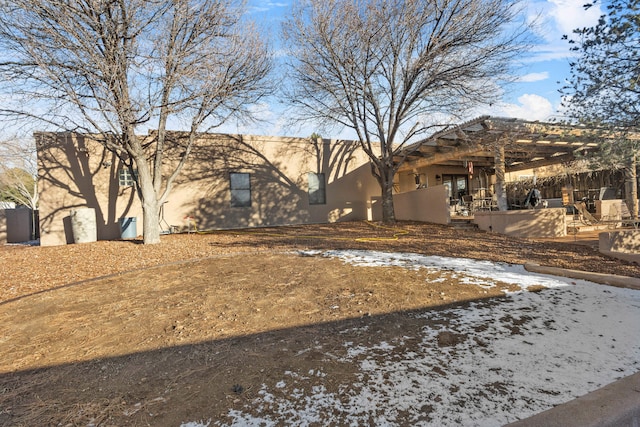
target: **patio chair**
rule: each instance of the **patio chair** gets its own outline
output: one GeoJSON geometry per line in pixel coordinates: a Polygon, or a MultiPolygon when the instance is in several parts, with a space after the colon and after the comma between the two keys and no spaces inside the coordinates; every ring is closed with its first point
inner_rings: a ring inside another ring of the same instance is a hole
{"type": "Polygon", "coordinates": [[[473,196],[471,195],[463,195],[461,199],[462,199],[462,204],[464,208],[470,212],[473,212],[473,196]]]}
{"type": "Polygon", "coordinates": [[[584,222],[589,225],[596,225],[599,221],[587,210],[585,202],[582,201],[574,203],[573,207],[576,209],[582,220],[584,222]]]}

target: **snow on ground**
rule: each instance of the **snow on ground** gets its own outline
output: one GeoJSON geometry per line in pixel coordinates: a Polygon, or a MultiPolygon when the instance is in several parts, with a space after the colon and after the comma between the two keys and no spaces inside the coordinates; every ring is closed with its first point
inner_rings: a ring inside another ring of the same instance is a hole
{"type": "MultiPolygon", "coordinates": [[[[590,282],[530,273],[520,266],[465,259],[366,251],[326,251],[320,255],[339,258],[354,265],[379,266],[391,265],[445,271],[456,275],[467,283],[490,287],[499,281],[519,285],[523,290],[532,285],[542,285],[550,289],[543,292],[515,292],[503,300],[472,302],[468,308],[427,311],[418,316],[426,320],[420,336],[398,336],[396,340],[364,346],[345,340],[341,361],[359,366],[356,382],[342,384],[338,393],[328,391],[322,383],[328,375],[322,368],[309,372],[282,372],[282,380],[271,386],[263,384],[258,398],[241,410],[230,410],[228,424],[216,420],[212,425],[256,426],[289,425],[377,425],[498,426],[527,417],[573,399],[640,370],[640,292],[595,284],[590,282]]],[[[210,426],[209,421],[182,424],[191,427],[210,426]]]]}

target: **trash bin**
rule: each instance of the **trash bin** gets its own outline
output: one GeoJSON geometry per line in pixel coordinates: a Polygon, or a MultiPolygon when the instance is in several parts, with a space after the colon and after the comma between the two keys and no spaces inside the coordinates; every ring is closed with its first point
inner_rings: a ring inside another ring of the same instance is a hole
{"type": "Polygon", "coordinates": [[[122,239],[135,238],[137,237],[137,226],[136,221],[137,221],[136,217],[124,217],[120,219],[119,223],[120,227],[120,236],[122,239]]]}
{"type": "Polygon", "coordinates": [[[97,239],[97,235],[96,216],[94,208],[79,208],[77,209],[71,210],[70,216],[74,241],[74,243],[80,243],[95,242],[97,239]]]}

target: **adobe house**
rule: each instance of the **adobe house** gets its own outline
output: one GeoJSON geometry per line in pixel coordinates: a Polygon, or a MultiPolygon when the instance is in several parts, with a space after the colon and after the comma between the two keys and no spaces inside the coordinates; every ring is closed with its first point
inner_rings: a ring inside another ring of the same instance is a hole
{"type": "MultiPolygon", "coordinates": [[[[368,159],[356,141],[210,134],[200,140],[163,208],[159,220],[164,231],[203,230],[380,219],[380,187],[372,175],[368,159]]],[[[463,202],[473,204],[474,220],[482,229],[523,236],[553,237],[566,234],[566,211],[561,200],[549,209],[510,210],[506,184],[512,174],[571,164],[578,152],[596,149],[597,145],[581,128],[484,116],[459,125],[452,126],[402,150],[396,159],[403,162],[396,177],[394,201],[397,219],[449,224],[452,214],[464,212],[463,202]]],[[[142,218],[140,204],[135,192],[135,178],[119,159],[87,135],[39,133],[35,135],[38,149],[41,233],[41,245],[53,245],[74,242],[70,212],[88,208],[95,210],[97,240],[122,238],[123,220],[142,218]]],[[[132,236],[142,234],[141,224],[134,221],[132,236]]],[[[127,233],[131,232],[131,222],[127,222],[127,233]]]]}
{"type": "MultiPolygon", "coordinates": [[[[197,228],[201,230],[331,222],[345,220],[360,220],[374,217],[375,199],[381,190],[371,173],[367,158],[354,141],[318,140],[295,138],[210,134],[200,140],[172,190],[159,218],[162,229],[167,232],[188,230],[197,228]]],[[[35,135],[38,150],[41,245],[56,245],[74,242],[71,213],[88,208],[95,210],[95,239],[104,240],[121,238],[121,225],[127,224],[127,234],[134,227],[132,236],[142,235],[142,212],[135,188],[135,178],[117,157],[87,135],[64,133],[40,133],[35,135]],[[133,223],[125,221],[134,218],[133,223]]],[[[181,154],[175,151],[174,158],[181,154]]]]}

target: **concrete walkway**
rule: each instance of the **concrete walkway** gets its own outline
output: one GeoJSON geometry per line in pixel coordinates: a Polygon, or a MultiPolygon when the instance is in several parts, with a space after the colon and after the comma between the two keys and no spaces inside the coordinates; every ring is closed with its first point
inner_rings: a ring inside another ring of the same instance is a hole
{"type": "MultiPolygon", "coordinates": [[[[526,419],[508,425],[507,427],[617,427],[619,426],[640,427],[640,372],[607,385],[586,395],[526,419]]],[[[583,279],[606,284],[634,289],[640,289],[640,279],[610,275],[606,275],[540,266],[533,264],[526,264],[524,269],[546,274],[551,274],[583,279]]],[[[585,245],[590,246],[597,250],[599,245],[599,234],[604,230],[593,230],[554,239],[534,239],[541,241],[552,241],[585,245]]]]}
{"type": "Polygon", "coordinates": [[[526,419],[508,425],[508,427],[619,427],[625,426],[632,427],[640,427],[640,372],[610,384],[576,399],[526,419]]]}
{"type": "Polygon", "coordinates": [[[532,272],[585,280],[601,284],[637,290],[640,290],[640,278],[631,277],[599,273],[546,266],[542,266],[532,263],[526,263],[524,266],[525,270],[532,272]]]}

